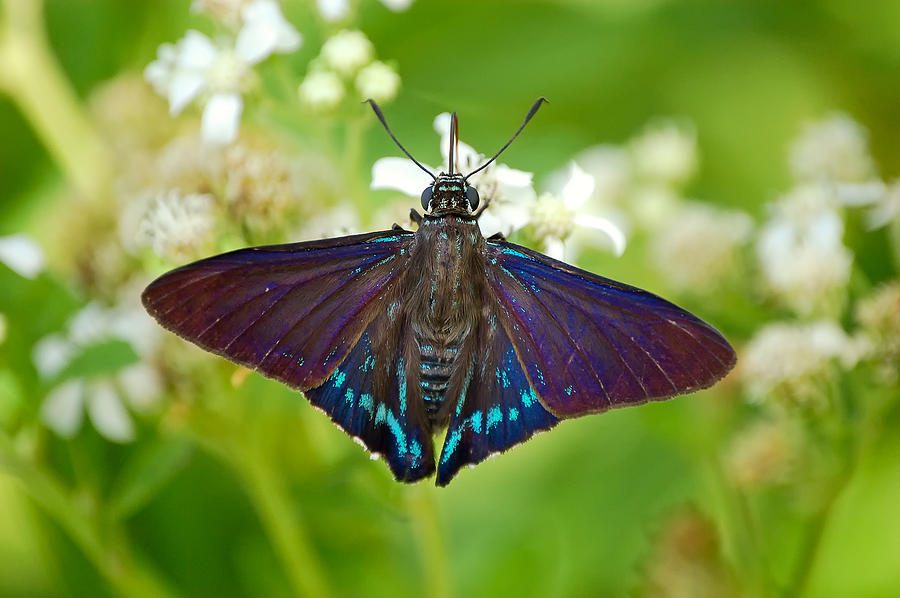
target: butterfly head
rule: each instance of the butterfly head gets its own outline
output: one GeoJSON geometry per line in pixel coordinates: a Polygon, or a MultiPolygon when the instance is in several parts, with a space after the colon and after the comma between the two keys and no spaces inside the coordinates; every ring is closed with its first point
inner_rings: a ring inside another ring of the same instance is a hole
{"type": "Polygon", "coordinates": [[[467,215],[473,212],[478,208],[480,200],[477,190],[466,182],[462,174],[448,174],[442,173],[422,192],[421,199],[423,209],[432,214],[452,214],[467,215]]]}

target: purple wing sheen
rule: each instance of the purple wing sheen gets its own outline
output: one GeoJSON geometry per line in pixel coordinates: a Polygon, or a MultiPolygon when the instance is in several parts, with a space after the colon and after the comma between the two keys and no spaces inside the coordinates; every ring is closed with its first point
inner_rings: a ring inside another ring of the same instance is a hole
{"type": "Polygon", "coordinates": [[[164,327],[203,348],[302,390],[320,385],[346,357],[393,289],[396,274],[402,270],[408,258],[406,247],[414,236],[390,231],[303,243],[243,249],[202,260],[167,273],[150,284],[142,295],[144,306],[164,327]]]}
{"type": "Polygon", "coordinates": [[[505,450],[528,439],[537,432],[553,427],[559,421],[541,405],[517,357],[510,338],[492,307],[485,303],[483,316],[475,333],[478,349],[475,353],[458,400],[453,410],[438,465],[436,483],[442,486],[448,484],[462,466],[477,464],[491,455],[505,450]]]}
{"type": "Polygon", "coordinates": [[[404,340],[402,311],[396,287],[407,264],[412,234],[389,231],[313,242],[244,249],[202,260],[167,273],[149,285],[142,297],[146,309],[166,328],[210,351],[302,390],[313,404],[327,412],[338,425],[363,442],[370,451],[384,456],[398,480],[415,481],[434,472],[433,446],[415,381],[410,383],[400,348],[404,340]]]}
{"type": "Polygon", "coordinates": [[[708,387],[721,378],[733,367],[736,357],[729,343],[713,328],[688,312],[646,291],[594,275],[518,246],[504,242],[488,242],[487,279],[498,311],[535,392],[550,412],[561,418],[604,411],[610,408],[656,400],[708,387]]]}

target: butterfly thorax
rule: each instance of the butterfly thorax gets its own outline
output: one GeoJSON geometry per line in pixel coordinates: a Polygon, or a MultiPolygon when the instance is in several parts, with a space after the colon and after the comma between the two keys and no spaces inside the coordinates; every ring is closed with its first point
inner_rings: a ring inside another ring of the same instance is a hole
{"type": "Polygon", "coordinates": [[[483,279],[484,240],[472,216],[430,214],[425,216],[417,233],[411,260],[413,277],[408,292],[409,317],[419,354],[420,382],[426,412],[432,426],[441,426],[445,417],[444,402],[453,392],[454,373],[461,368],[466,368],[471,357],[465,350],[465,342],[476,326],[481,289],[479,281],[483,279]]]}
{"type": "Polygon", "coordinates": [[[432,186],[432,194],[429,204],[429,211],[431,215],[458,215],[463,216],[469,214],[469,201],[466,196],[466,189],[468,185],[462,175],[441,173],[437,178],[432,186]]]}

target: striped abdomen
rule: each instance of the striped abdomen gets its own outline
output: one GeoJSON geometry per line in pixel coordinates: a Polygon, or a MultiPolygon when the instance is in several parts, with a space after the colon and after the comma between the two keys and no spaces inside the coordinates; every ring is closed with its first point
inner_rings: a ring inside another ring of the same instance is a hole
{"type": "Polygon", "coordinates": [[[420,374],[420,383],[427,416],[433,425],[438,424],[438,413],[443,403],[445,393],[458,350],[455,346],[440,349],[428,344],[420,344],[421,369],[420,374]]]}

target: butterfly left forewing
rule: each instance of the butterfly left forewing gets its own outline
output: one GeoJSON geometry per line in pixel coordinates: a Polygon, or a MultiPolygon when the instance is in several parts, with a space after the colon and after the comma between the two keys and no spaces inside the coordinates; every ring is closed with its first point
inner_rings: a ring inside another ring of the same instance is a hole
{"type": "Polygon", "coordinates": [[[405,267],[412,235],[391,231],[319,241],[244,249],[212,257],[184,266],[162,276],[149,285],[142,296],[145,308],[164,327],[205,349],[302,390],[321,384],[344,358],[378,312],[405,267]]]}
{"type": "Polygon", "coordinates": [[[510,316],[504,320],[520,361],[543,404],[557,417],[571,417],[650,400],[658,400],[708,387],[721,378],[733,367],[736,357],[730,345],[715,329],[683,309],[646,291],[597,276],[513,244],[499,241],[488,243],[488,286],[499,309],[510,316]]]}

